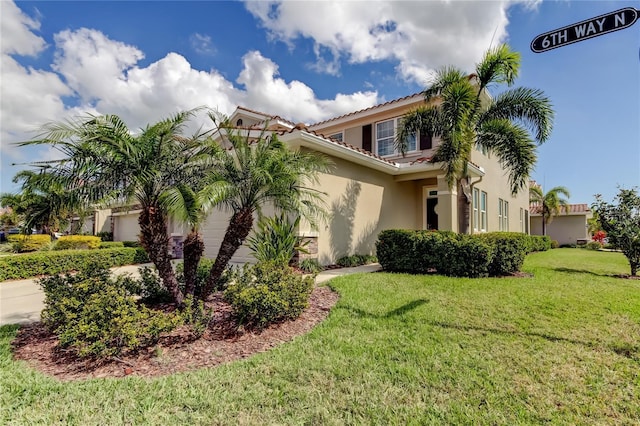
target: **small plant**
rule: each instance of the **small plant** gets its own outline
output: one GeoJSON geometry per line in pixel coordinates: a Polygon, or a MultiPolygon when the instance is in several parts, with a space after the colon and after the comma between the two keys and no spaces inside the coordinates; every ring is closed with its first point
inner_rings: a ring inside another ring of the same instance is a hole
{"type": "Polygon", "coordinates": [[[603,244],[597,241],[589,241],[585,246],[587,249],[592,250],[599,250],[603,248],[603,244]]]}
{"type": "Polygon", "coordinates": [[[46,327],[57,335],[61,346],[71,348],[81,357],[88,356],[104,357],[117,355],[123,352],[156,343],[161,334],[172,330],[182,323],[181,317],[173,313],[169,314],[152,310],[136,302],[127,288],[127,278],[111,278],[108,270],[93,266],[73,275],[59,275],[39,280],[45,294],[45,307],[42,313],[42,320],[46,327]]]}
{"type": "Polygon", "coordinates": [[[364,265],[372,263],[376,263],[378,261],[376,256],[371,255],[367,255],[353,254],[355,255],[340,257],[336,262],[337,265],[344,267],[352,267],[364,265]]]}
{"type": "Polygon", "coordinates": [[[193,334],[196,338],[200,338],[206,332],[213,317],[213,309],[206,309],[202,300],[195,301],[193,297],[190,294],[184,301],[184,305],[181,312],[181,316],[185,324],[190,326],[193,334]]]}
{"type": "Polygon", "coordinates": [[[284,265],[288,265],[298,250],[304,252],[306,244],[302,244],[300,238],[295,234],[300,221],[300,216],[293,222],[289,221],[284,213],[279,216],[262,218],[258,223],[257,228],[251,236],[247,238],[247,245],[251,250],[254,257],[260,262],[274,261],[284,265]]]}
{"type": "Polygon", "coordinates": [[[599,230],[593,234],[592,239],[594,241],[596,241],[602,244],[604,244],[604,241],[606,237],[606,232],[599,230]]]}
{"type": "Polygon", "coordinates": [[[111,232],[105,231],[101,231],[103,232],[99,232],[95,235],[97,236],[104,242],[113,242],[113,233],[111,232]]]}
{"type": "Polygon", "coordinates": [[[559,248],[559,242],[556,240],[552,240],[551,243],[551,248],[554,249],[559,248]]]}
{"type": "Polygon", "coordinates": [[[313,278],[296,274],[291,267],[283,266],[277,262],[262,262],[255,265],[245,265],[242,269],[235,272],[233,278],[224,293],[224,297],[231,305],[240,323],[261,328],[275,322],[297,318],[308,305],[309,300],[314,284],[313,278]]]}
{"type": "Polygon", "coordinates": [[[317,259],[313,258],[305,258],[299,262],[298,267],[303,271],[307,273],[316,274],[324,270],[324,268],[317,259]]]}

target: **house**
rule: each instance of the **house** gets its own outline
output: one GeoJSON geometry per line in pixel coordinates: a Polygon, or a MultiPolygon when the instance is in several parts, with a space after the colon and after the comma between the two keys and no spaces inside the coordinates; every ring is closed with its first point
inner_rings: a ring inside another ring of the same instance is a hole
{"type": "MultiPolygon", "coordinates": [[[[325,192],[330,215],[330,219],[318,229],[313,229],[307,224],[301,223],[298,234],[311,242],[312,254],[323,264],[333,263],[342,256],[353,254],[370,254],[375,252],[375,242],[380,231],[392,228],[453,230],[458,231],[457,188],[449,189],[441,165],[429,162],[439,143],[439,139],[417,134],[409,142],[409,149],[404,157],[394,150],[394,138],[403,116],[410,110],[425,103],[423,95],[419,93],[309,125],[296,124],[283,118],[239,106],[229,118],[231,123],[243,131],[258,131],[265,128],[273,132],[292,149],[312,150],[326,155],[334,164],[333,171],[319,175],[319,190],[325,192]]],[[[475,233],[502,231],[529,232],[529,204],[528,187],[523,188],[516,196],[512,196],[506,173],[496,158],[479,150],[474,150],[468,167],[471,177],[472,208],[470,213],[471,231],[475,233]]],[[[94,221],[97,227],[110,227],[116,241],[137,239],[137,211],[133,208],[112,209],[94,221]]],[[[231,214],[217,211],[211,214],[201,230],[206,246],[205,257],[215,258],[231,214]]],[[[242,263],[254,260],[246,247],[241,247],[232,262],[242,263]]],[[[186,235],[187,229],[179,224],[169,224],[172,235],[186,235]]]]}
{"type": "MultiPolygon", "coordinates": [[[[546,225],[546,233],[552,240],[556,240],[560,245],[585,243],[591,239],[588,229],[588,220],[593,217],[592,213],[587,204],[569,204],[566,208],[562,207],[559,215],[553,217],[552,221],[546,225]]],[[[536,205],[530,205],[531,223],[531,234],[536,235],[542,235],[542,206],[536,205]]]]}
{"type": "MultiPolygon", "coordinates": [[[[409,150],[404,157],[394,150],[393,143],[397,129],[404,114],[425,102],[423,96],[419,93],[310,125],[296,124],[279,117],[240,107],[230,116],[230,121],[239,128],[256,129],[267,127],[278,134],[279,139],[293,149],[307,149],[325,154],[335,164],[332,172],[320,175],[318,189],[326,193],[330,216],[329,222],[314,230],[302,223],[298,234],[313,242],[314,254],[322,264],[328,264],[345,255],[374,253],[377,236],[380,231],[388,228],[458,230],[457,190],[448,188],[441,165],[428,162],[439,143],[438,139],[417,135],[409,141],[409,150]]],[[[512,197],[506,174],[497,159],[475,149],[468,167],[472,177],[472,197],[471,228],[474,233],[497,231],[529,232],[529,207],[528,186],[512,197]]],[[[212,214],[202,229],[208,257],[215,257],[230,215],[212,214]]],[[[252,261],[249,250],[242,248],[234,260],[239,262],[252,261]]]]}

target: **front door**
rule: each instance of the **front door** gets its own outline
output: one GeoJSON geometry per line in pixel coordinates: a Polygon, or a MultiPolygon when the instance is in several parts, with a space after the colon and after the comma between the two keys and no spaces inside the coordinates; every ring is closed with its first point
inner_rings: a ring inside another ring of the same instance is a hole
{"type": "Polygon", "coordinates": [[[426,199],[426,229],[431,230],[438,230],[438,215],[436,211],[436,207],[438,202],[438,197],[431,197],[426,199]]]}

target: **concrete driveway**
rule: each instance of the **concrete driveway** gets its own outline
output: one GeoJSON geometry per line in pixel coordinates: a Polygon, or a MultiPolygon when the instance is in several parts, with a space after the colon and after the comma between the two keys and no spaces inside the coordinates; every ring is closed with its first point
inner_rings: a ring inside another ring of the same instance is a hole
{"type": "MultiPolygon", "coordinates": [[[[19,324],[39,321],[42,308],[43,310],[44,294],[34,278],[22,280],[9,281],[0,283],[0,325],[13,324],[19,324]]],[[[316,278],[316,283],[319,284],[338,276],[364,272],[374,272],[381,269],[380,264],[373,264],[356,267],[336,269],[324,271],[318,274],[316,278]]],[[[150,263],[145,265],[134,265],[112,268],[113,273],[121,274],[125,273],[137,276],[139,266],[152,266],[150,263]]]]}

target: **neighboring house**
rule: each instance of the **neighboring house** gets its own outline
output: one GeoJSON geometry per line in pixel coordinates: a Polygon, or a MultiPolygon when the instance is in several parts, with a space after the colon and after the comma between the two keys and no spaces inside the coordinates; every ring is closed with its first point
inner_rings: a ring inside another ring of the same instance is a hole
{"type": "MultiPolygon", "coordinates": [[[[552,221],[546,226],[546,233],[552,240],[556,240],[561,245],[583,243],[589,241],[591,237],[588,230],[588,220],[592,218],[592,213],[587,204],[569,204],[566,209],[563,207],[559,215],[553,217],[552,221]]],[[[530,205],[531,223],[531,235],[542,235],[542,206],[530,205]]]]}
{"type": "MultiPolygon", "coordinates": [[[[411,109],[424,104],[423,94],[416,94],[310,125],[296,124],[283,118],[240,107],[230,117],[230,121],[241,131],[258,131],[266,127],[277,134],[280,140],[292,148],[316,151],[329,157],[335,166],[330,173],[320,174],[318,190],[325,192],[330,215],[328,222],[315,231],[305,224],[300,225],[299,234],[311,240],[318,251],[314,254],[322,264],[331,264],[344,255],[374,253],[377,236],[380,231],[392,228],[458,230],[457,188],[450,190],[446,182],[440,164],[429,163],[440,140],[417,135],[409,141],[409,150],[404,157],[394,151],[394,138],[403,115],[411,109]]],[[[468,167],[472,178],[472,192],[471,230],[475,233],[497,231],[529,232],[529,189],[527,185],[516,197],[511,195],[506,174],[496,158],[475,149],[468,167]]],[[[216,257],[230,215],[223,212],[213,212],[201,229],[206,246],[205,257],[216,257]]],[[[137,214],[133,209],[126,213],[112,214],[114,239],[129,239],[137,234],[137,214]]],[[[254,260],[244,246],[234,258],[234,263],[254,260]]],[[[187,227],[171,226],[169,232],[186,234],[187,227]]]]}

